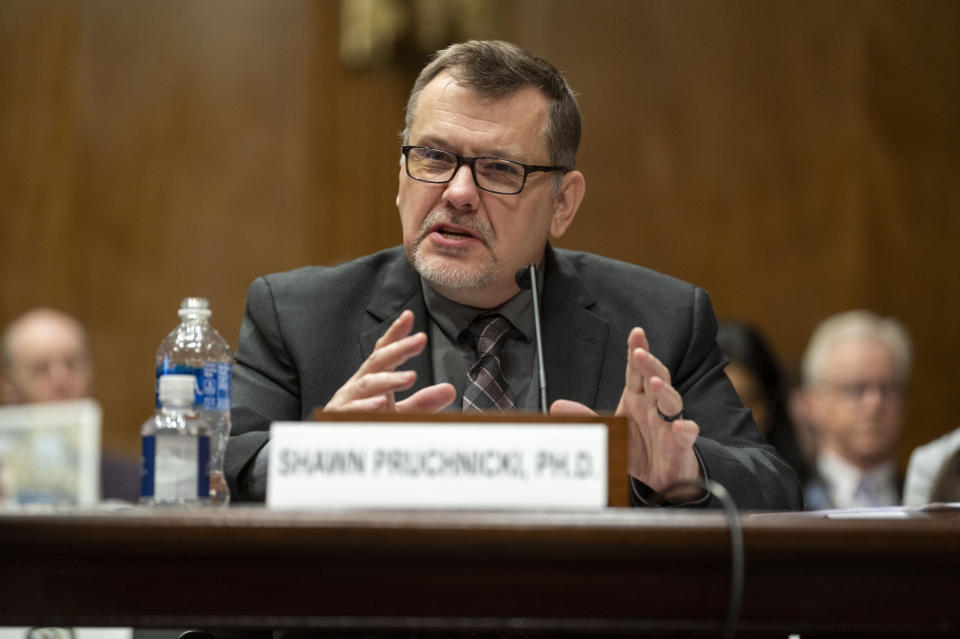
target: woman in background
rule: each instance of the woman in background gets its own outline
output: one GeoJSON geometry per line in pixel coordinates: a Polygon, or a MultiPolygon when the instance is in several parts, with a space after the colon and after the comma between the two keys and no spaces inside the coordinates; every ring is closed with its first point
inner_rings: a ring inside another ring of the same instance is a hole
{"type": "Polygon", "coordinates": [[[751,410],[755,421],[778,452],[796,471],[801,481],[805,481],[809,474],[808,462],[797,440],[797,434],[791,419],[787,400],[789,389],[786,378],[773,353],[758,330],[744,323],[732,321],[720,321],[718,333],[718,342],[730,361],[725,371],[745,406],[751,410]]]}

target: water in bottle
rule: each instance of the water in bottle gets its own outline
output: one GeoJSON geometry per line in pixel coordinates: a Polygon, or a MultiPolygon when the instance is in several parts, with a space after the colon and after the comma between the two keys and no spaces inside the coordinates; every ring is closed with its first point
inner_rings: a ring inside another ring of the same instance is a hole
{"type": "Polygon", "coordinates": [[[159,381],[159,396],[161,407],[141,427],[142,463],[140,502],[144,504],[201,505],[210,503],[209,465],[210,451],[210,425],[197,409],[196,398],[197,381],[194,375],[163,375],[159,381]]]}
{"type": "MultiPolygon", "coordinates": [[[[196,400],[200,414],[211,424],[211,444],[209,478],[211,502],[215,504],[226,504],[229,500],[229,491],[223,473],[224,453],[230,430],[230,393],[232,354],[226,341],[210,323],[211,311],[207,299],[195,297],[184,298],[179,309],[180,323],[161,343],[156,354],[156,371],[158,386],[163,375],[180,374],[192,375],[196,378],[198,390],[196,400]]],[[[159,409],[159,393],[156,404],[159,409]]]]}

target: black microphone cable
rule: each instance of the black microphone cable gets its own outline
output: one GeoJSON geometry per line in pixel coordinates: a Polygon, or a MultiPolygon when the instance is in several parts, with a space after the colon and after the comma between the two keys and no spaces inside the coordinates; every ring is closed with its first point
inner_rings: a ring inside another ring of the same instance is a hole
{"type": "Polygon", "coordinates": [[[745,557],[742,526],[740,515],[735,502],[725,487],[721,484],[713,480],[706,480],[706,488],[722,505],[730,532],[731,554],[731,575],[730,594],[728,606],[728,615],[724,625],[723,635],[724,639],[733,639],[740,616],[742,604],[745,574],[745,557]]]}
{"type": "MultiPolygon", "coordinates": [[[[719,501],[724,511],[730,536],[731,552],[731,571],[727,618],[724,623],[722,635],[725,639],[734,639],[741,612],[745,574],[745,556],[741,518],[736,503],[725,487],[717,481],[702,479],[674,482],[657,495],[653,505],[664,505],[666,495],[676,490],[686,488],[695,488],[705,490],[719,501]]],[[[633,478],[629,479],[630,486],[636,497],[645,501],[637,492],[633,478]]]]}

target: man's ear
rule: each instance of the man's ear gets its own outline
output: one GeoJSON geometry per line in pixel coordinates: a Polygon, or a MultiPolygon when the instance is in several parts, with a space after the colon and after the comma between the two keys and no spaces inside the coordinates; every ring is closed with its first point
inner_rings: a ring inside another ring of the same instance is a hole
{"type": "Polygon", "coordinates": [[[395,203],[398,209],[400,205],[400,185],[406,177],[405,170],[404,157],[401,152],[399,163],[399,167],[398,186],[397,194],[395,199],[395,203]]]}
{"type": "Polygon", "coordinates": [[[550,232],[552,237],[557,238],[561,237],[573,221],[585,193],[585,179],[581,172],[575,170],[564,174],[560,189],[554,199],[554,211],[551,221],[550,232]]]}

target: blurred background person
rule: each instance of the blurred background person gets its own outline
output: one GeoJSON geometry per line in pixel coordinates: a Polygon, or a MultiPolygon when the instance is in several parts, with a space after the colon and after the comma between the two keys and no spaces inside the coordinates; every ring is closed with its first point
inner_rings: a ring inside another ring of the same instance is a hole
{"type": "MultiPolygon", "coordinates": [[[[58,310],[47,308],[37,308],[28,311],[11,321],[4,330],[0,344],[2,363],[0,375],[0,398],[4,404],[25,404],[74,400],[93,397],[94,373],[85,329],[80,321],[58,310]]],[[[101,498],[135,501],[139,498],[139,461],[102,449],[100,474],[101,498]]]]}
{"type": "Polygon", "coordinates": [[[809,465],[797,440],[797,435],[789,413],[787,401],[788,383],[778,360],[764,337],[756,328],[741,322],[727,320],[719,322],[718,339],[720,346],[730,361],[725,370],[744,405],[752,411],[754,419],[769,441],[781,455],[796,471],[802,483],[809,478],[809,465]]]}
{"type": "Polygon", "coordinates": [[[857,310],[832,316],[823,321],[814,331],[802,360],[804,413],[815,433],[817,452],[811,475],[804,488],[807,509],[874,507],[900,505],[901,485],[895,466],[895,453],[904,422],[904,398],[910,376],[912,355],[911,341],[905,328],[895,319],[881,317],[869,311],[857,310]]]}
{"type": "Polygon", "coordinates": [[[84,326],[77,320],[55,309],[39,308],[28,311],[11,322],[3,332],[2,351],[3,356],[2,399],[4,404],[19,404],[70,400],[91,397],[93,384],[93,373],[84,326]]]}
{"type": "Polygon", "coordinates": [[[960,449],[953,452],[942,465],[934,480],[930,496],[930,503],[953,503],[960,502],[960,449]]]}
{"type": "Polygon", "coordinates": [[[908,506],[919,506],[936,501],[932,496],[934,485],[946,462],[960,450],[960,427],[929,443],[915,448],[911,454],[908,465],[905,483],[903,505],[908,506]]]}

